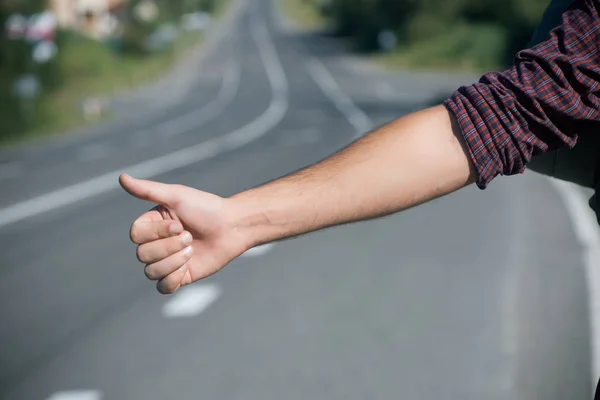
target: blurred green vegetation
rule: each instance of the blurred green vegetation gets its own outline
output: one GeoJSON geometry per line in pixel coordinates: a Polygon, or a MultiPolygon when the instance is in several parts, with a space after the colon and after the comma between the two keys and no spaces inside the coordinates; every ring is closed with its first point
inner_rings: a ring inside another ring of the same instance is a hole
{"type": "Polygon", "coordinates": [[[4,28],[7,17],[16,12],[27,16],[44,10],[47,1],[41,0],[14,2],[15,7],[0,6],[0,100],[0,145],[29,139],[42,134],[57,133],[88,122],[82,113],[82,104],[85,99],[117,93],[150,81],[162,74],[187,52],[189,48],[203,39],[201,31],[179,32],[175,39],[159,50],[150,52],[145,45],[149,37],[161,26],[168,24],[178,25],[179,17],[185,13],[201,10],[212,13],[214,18],[223,13],[230,0],[173,0],[157,2],[160,9],[159,18],[151,23],[144,23],[134,18],[132,12],[137,0],[128,1],[123,32],[120,37],[102,41],[93,39],[74,31],[58,31],[55,40],[59,50],[56,58],[45,64],[35,64],[32,58],[33,44],[21,39],[9,39],[4,28]],[[26,73],[38,77],[41,83],[41,94],[33,101],[20,101],[14,93],[14,82],[26,73]]]}
{"type": "Polygon", "coordinates": [[[517,51],[523,48],[530,39],[550,0],[361,0],[281,0],[285,2],[296,2],[301,7],[313,7],[321,12],[337,34],[351,38],[360,52],[381,53],[379,42],[380,33],[387,31],[395,35],[396,43],[392,50],[382,58],[387,65],[400,67],[451,68],[482,70],[499,69],[511,63],[517,51]]]}
{"type": "Polygon", "coordinates": [[[291,21],[303,28],[312,29],[321,27],[325,22],[324,16],[320,11],[313,0],[281,0],[281,6],[284,12],[291,17],[291,21]]]}

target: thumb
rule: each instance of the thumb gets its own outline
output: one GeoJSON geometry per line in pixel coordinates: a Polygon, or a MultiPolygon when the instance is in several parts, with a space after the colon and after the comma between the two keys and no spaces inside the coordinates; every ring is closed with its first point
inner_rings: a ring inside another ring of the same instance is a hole
{"type": "Polygon", "coordinates": [[[148,201],[168,207],[174,203],[176,199],[176,196],[173,192],[171,185],[147,180],[136,179],[126,174],[121,174],[119,178],[119,182],[123,189],[133,196],[139,199],[148,201]]]}

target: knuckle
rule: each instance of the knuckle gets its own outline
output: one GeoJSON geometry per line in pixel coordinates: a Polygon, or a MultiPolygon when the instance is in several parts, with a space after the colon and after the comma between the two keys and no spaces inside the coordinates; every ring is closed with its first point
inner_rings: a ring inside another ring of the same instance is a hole
{"type": "MultiPolygon", "coordinates": [[[[171,189],[179,193],[185,193],[185,192],[190,189],[184,185],[180,184],[174,184],[171,189]]],[[[176,207],[180,205],[182,201],[182,197],[180,196],[173,196],[170,203],[171,207],[176,207]]]]}
{"type": "Polygon", "coordinates": [[[159,237],[163,238],[167,238],[172,236],[171,232],[170,231],[170,224],[165,223],[158,228],[158,233],[159,237]]]}

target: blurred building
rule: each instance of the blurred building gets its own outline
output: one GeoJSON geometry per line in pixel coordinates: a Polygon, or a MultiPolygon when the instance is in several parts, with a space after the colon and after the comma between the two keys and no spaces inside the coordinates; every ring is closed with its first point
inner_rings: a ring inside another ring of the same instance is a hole
{"type": "Polygon", "coordinates": [[[112,35],[119,28],[119,20],[126,10],[127,0],[50,0],[50,7],[56,16],[58,23],[61,28],[76,30],[98,39],[104,38],[112,35]]]}

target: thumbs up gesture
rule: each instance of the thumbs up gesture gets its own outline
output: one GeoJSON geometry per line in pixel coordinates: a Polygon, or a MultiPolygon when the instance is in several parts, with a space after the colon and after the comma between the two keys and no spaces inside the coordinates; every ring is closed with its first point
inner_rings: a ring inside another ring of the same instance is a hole
{"type": "Polygon", "coordinates": [[[160,293],[167,294],[173,293],[180,287],[212,275],[248,249],[248,244],[243,236],[235,227],[226,199],[182,185],[172,185],[144,180],[137,180],[123,173],[119,179],[121,186],[134,197],[158,204],[157,206],[142,215],[133,222],[130,232],[131,240],[138,245],[137,254],[139,261],[145,264],[145,274],[149,279],[157,281],[157,288],[160,293]]]}

